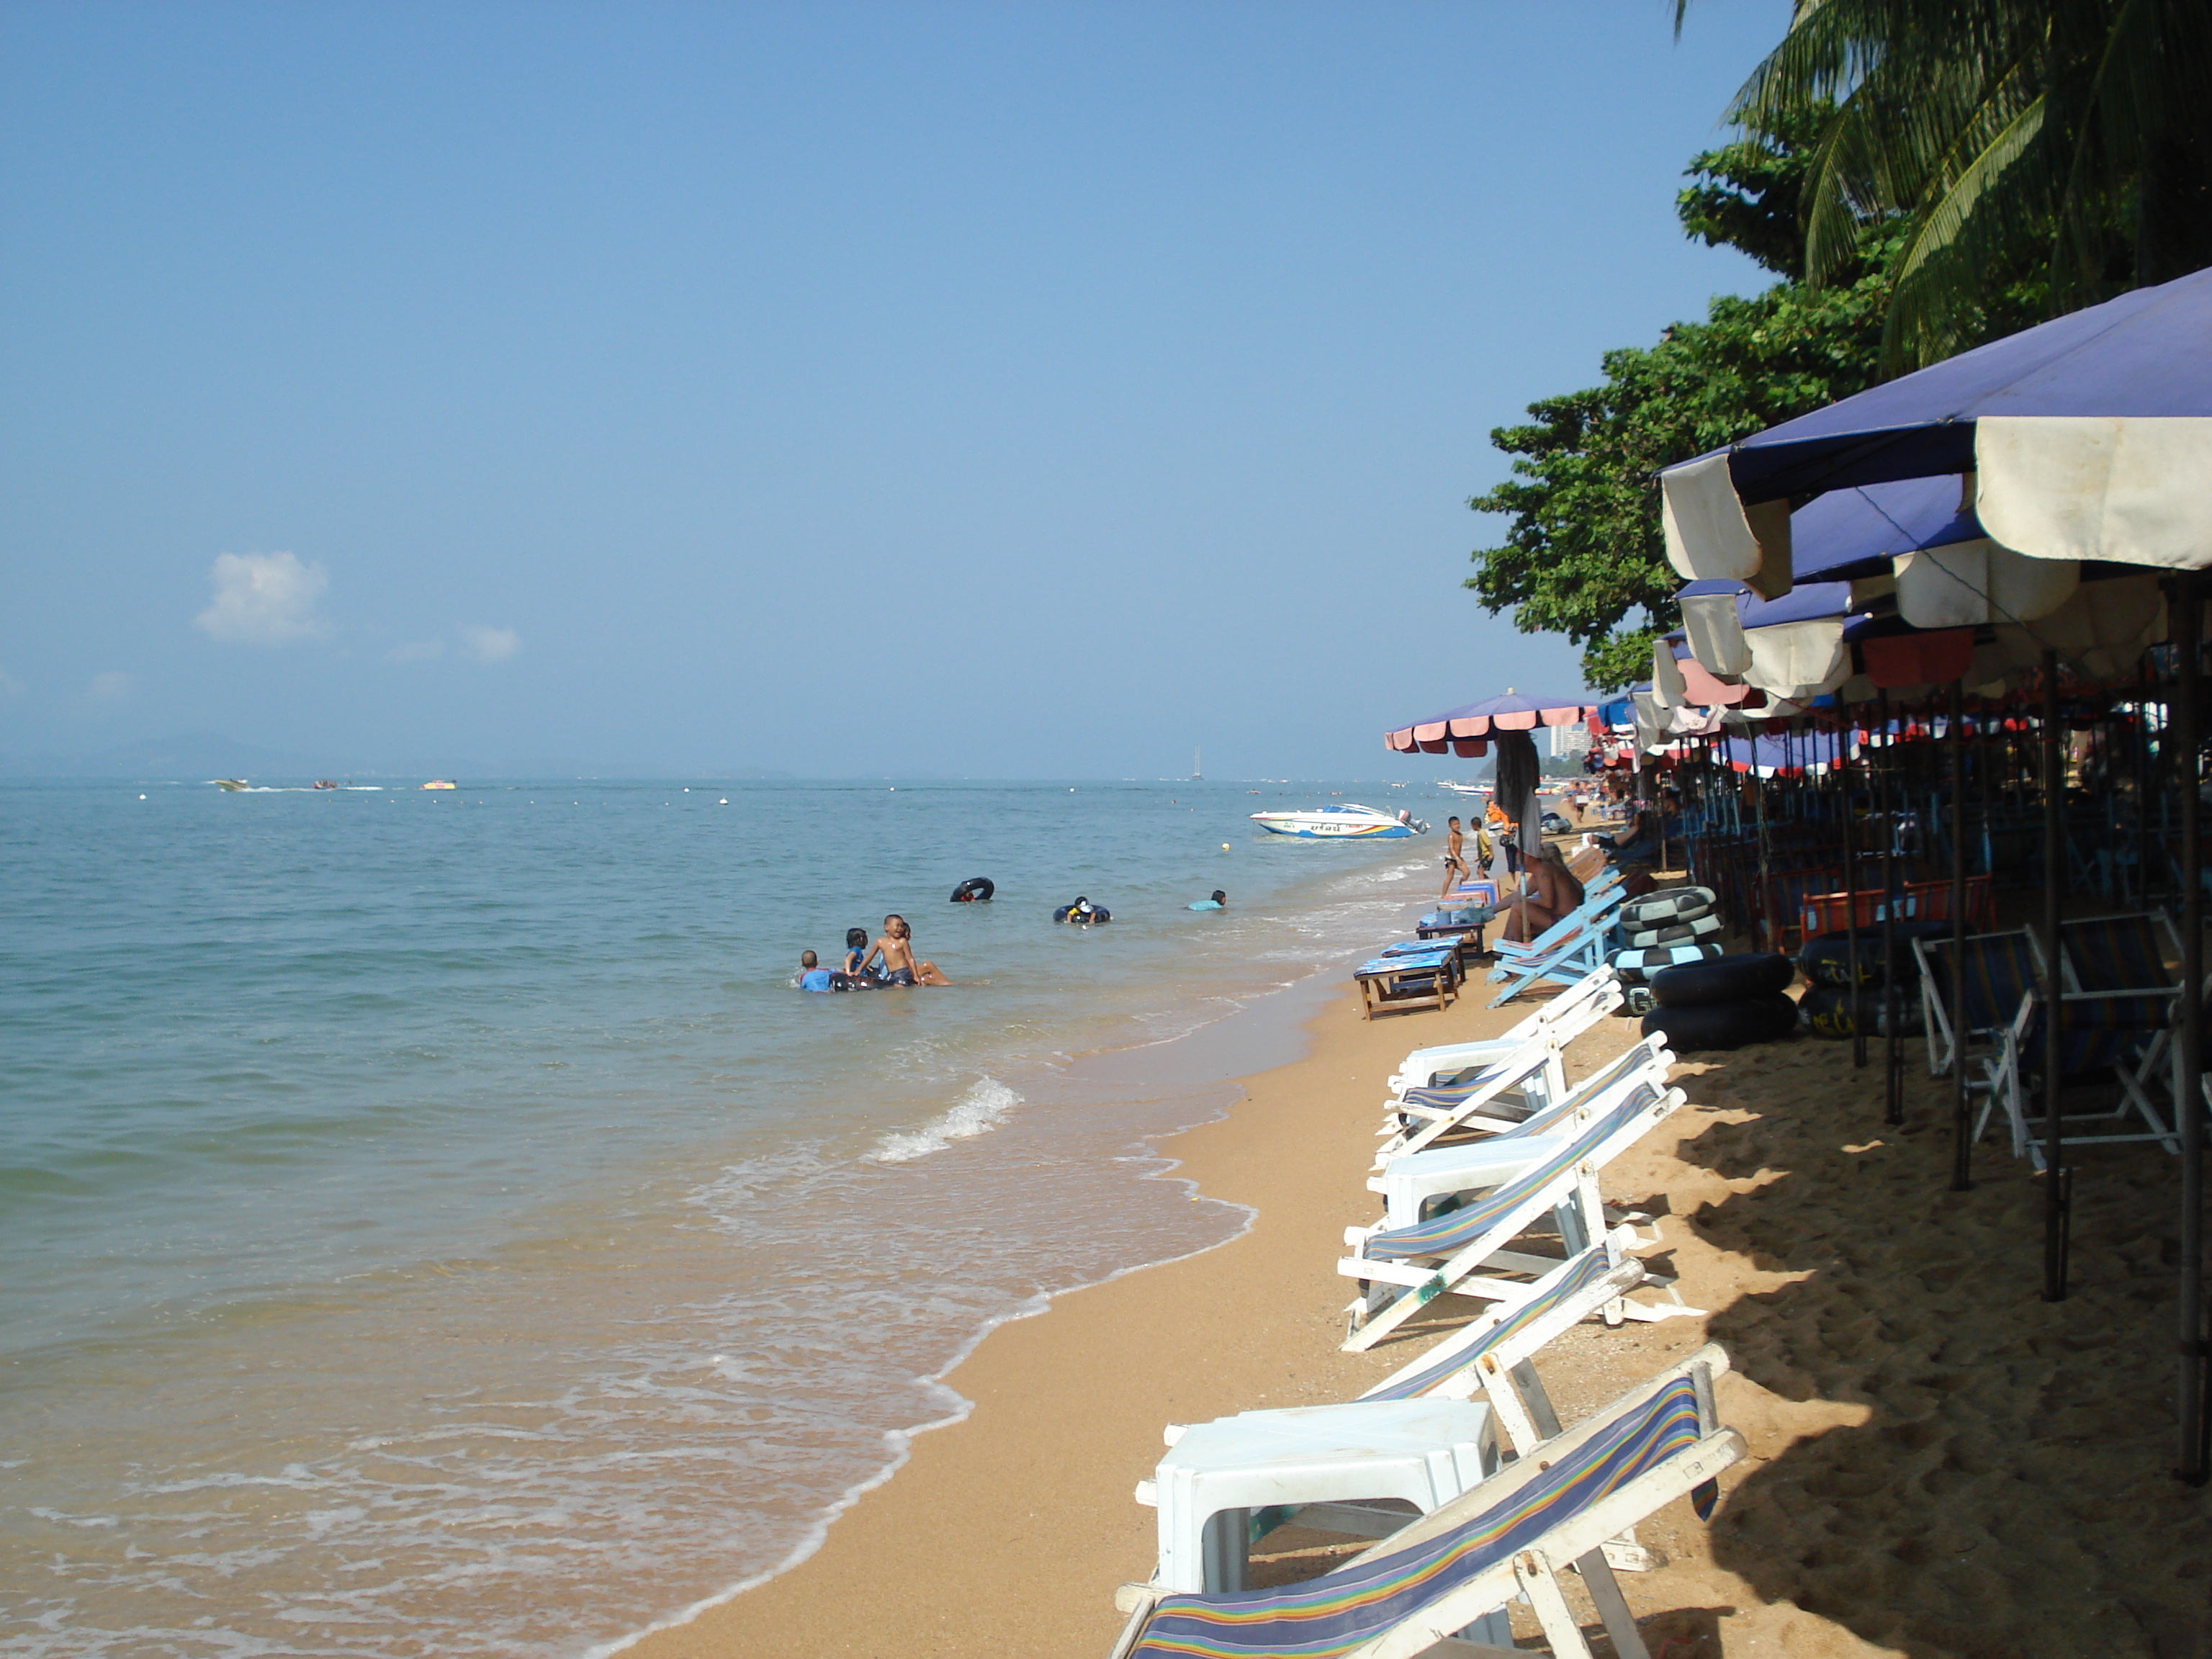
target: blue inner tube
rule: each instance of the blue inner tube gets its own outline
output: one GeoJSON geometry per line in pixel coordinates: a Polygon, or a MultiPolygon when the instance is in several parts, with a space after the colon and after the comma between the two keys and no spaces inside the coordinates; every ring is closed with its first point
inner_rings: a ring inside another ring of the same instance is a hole
{"type": "Polygon", "coordinates": [[[992,899],[995,890],[994,884],[989,878],[977,877],[963,881],[952,892],[950,902],[956,903],[985,902],[992,899]]]}

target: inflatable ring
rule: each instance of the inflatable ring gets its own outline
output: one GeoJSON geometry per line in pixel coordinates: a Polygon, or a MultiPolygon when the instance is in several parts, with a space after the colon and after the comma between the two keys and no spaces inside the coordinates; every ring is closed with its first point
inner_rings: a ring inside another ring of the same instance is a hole
{"type": "Polygon", "coordinates": [[[1087,918],[1077,915],[1073,906],[1062,906],[1054,910],[1053,919],[1057,923],[1074,923],[1078,925],[1091,925],[1110,922],[1111,912],[1104,907],[1093,905],[1087,918]]]}
{"type": "Polygon", "coordinates": [[[1661,1006],[1644,1017],[1640,1026],[1644,1036],[1662,1035],[1670,1048],[1680,1054],[1699,1049],[1731,1049],[1752,1043],[1778,1040],[1792,1034],[1797,1023],[1798,1006],[1786,995],[1778,993],[1743,1001],[1684,1007],[1661,1006]]]}
{"type": "MultiPolygon", "coordinates": [[[[1799,958],[1808,980],[1817,984],[1847,987],[1850,979],[1850,931],[1839,929],[1813,937],[1802,947],[1799,958]]],[[[1893,924],[1896,947],[1896,969],[1907,984],[1917,981],[1911,945],[1913,940],[1948,939],[1954,928],[1950,921],[1899,921],[1893,924]]],[[[1863,986],[1879,986],[1886,982],[1883,957],[1883,929],[1879,925],[1857,930],[1859,980],[1863,986]]]]}
{"type": "Polygon", "coordinates": [[[959,903],[991,901],[995,890],[994,883],[988,878],[978,877],[969,878],[961,883],[951,893],[950,902],[959,903]]]}
{"type": "Polygon", "coordinates": [[[1686,943],[1618,951],[1609,958],[1609,963],[1624,979],[1632,982],[1644,980],[1656,972],[1678,965],[1708,961],[1723,955],[1724,947],[1716,941],[1702,940],[1686,943]]]}
{"type": "Polygon", "coordinates": [[[1723,926],[1721,918],[1713,914],[1627,934],[1626,944],[1630,948],[1686,943],[1718,933],[1723,926]]]}
{"type": "MultiPolygon", "coordinates": [[[[1871,988],[1855,999],[1847,986],[1816,985],[1808,989],[1801,1003],[1806,1024],[1818,1036],[1840,1038],[1853,1036],[1862,1024],[1869,1036],[1885,1034],[1884,999],[1871,988]]],[[[1918,997],[1906,997],[1900,989],[1898,1004],[1899,1036],[1923,1035],[1923,1023],[1918,997]]]]}
{"type": "Polygon", "coordinates": [[[1628,901],[1622,908],[1622,925],[1632,931],[1652,928],[1674,921],[1686,921],[1711,914],[1717,902],[1714,890],[1702,887],[1688,886],[1656,891],[1628,901]]]}
{"type": "Polygon", "coordinates": [[[1661,1006],[1670,1007],[1691,1007],[1744,1001],[1782,992],[1795,981],[1797,965],[1788,957],[1776,954],[1747,954],[1719,957],[1712,961],[1668,967],[1651,975],[1651,989],[1661,1006]]]}

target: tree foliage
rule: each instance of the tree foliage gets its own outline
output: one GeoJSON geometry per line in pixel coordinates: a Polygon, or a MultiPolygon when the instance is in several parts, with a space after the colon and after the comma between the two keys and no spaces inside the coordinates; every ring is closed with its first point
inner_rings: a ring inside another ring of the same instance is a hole
{"type": "Polygon", "coordinates": [[[1891,368],[1921,366],[1978,342],[1983,296],[1993,270],[2039,287],[2051,313],[2095,302],[2137,283],[2160,283],[2212,264],[2212,9],[2201,0],[1799,0],[1785,38],[1754,71],[1728,114],[1747,131],[1803,137],[1808,120],[1819,127],[1802,187],[1806,270],[1815,283],[1846,280],[1867,226],[1893,227],[1901,233],[1884,346],[1891,368]]]}
{"type": "MultiPolygon", "coordinates": [[[[1704,321],[1675,325],[1654,346],[1607,353],[1602,386],[1530,404],[1531,423],[1493,430],[1492,443],[1515,458],[1511,477],[1468,505],[1510,520],[1504,545],[1475,551],[1477,574],[1466,582],[1492,612],[1510,611],[1521,630],[1562,632],[1583,647],[1586,684],[1613,689],[1648,675],[1653,634],[1674,625],[1676,578],[1663,557],[1656,471],[1859,389],[1877,379],[1889,250],[1873,234],[1854,276],[1819,289],[1788,279],[1751,298],[1717,297],[1704,321]]],[[[1687,231],[1711,243],[1736,246],[1787,277],[1797,270],[1803,240],[1798,206],[1806,164],[1803,147],[1759,136],[1695,158],[1677,207],[1687,231]]]]}

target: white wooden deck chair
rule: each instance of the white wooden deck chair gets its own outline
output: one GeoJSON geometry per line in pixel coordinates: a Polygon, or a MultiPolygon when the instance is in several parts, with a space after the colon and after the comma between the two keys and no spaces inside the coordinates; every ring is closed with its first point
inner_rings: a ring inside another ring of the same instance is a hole
{"type": "Polygon", "coordinates": [[[1495,945],[1496,965],[1488,972],[1490,981],[1506,984],[1487,1006],[1498,1007],[1539,981],[1571,986],[1607,962],[1610,940],[1625,896],[1618,880],[1586,889],[1583,902],[1532,941],[1519,943],[1500,939],[1495,945]]]}
{"type": "Polygon", "coordinates": [[[1209,1595],[1168,1594],[1152,1585],[1123,1585],[1115,1605],[1130,1614],[1110,1659],[1411,1659],[1432,1653],[1467,1659],[1522,1659],[1500,1613],[1508,1601],[1525,1595],[1559,1659],[1589,1659],[1589,1650],[1558,1577],[1571,1567],[1579,1573],[1620,1659],[1650,1659],[1633,1619],[1605,1565],[1602,1544],[1686,1494],[1704,1519],[1717,1503],[1717,1475],[1746,1455],[1742,1438],[1717,1422],[1712,1382],[1729,1367],[1725,1352],[1710,1344],[1544,1445],[1542,1457],[1524,1456],[1328,1574],[1282,1589],[1209,1595]]]}
{"type": "MultiPolygon", "coordinates": [[[[2179,997],[2181,992],[2178,971],[2167,967],[2167,957],[2177,963],[2182,958],[2181,939],[2171,916],[2162,910],[2066,921],[2060,926],[2064,988],[2069,993],[2138,993],[2179,997]]],[[[2148,1091],[2170,1090],[2168,1105],[2189,1098],[2189,1091],[2178,1087],[2172,1052],[2179,1012],[2128,1061],[2129,1074],[2124,1084],[2130,1107],[2140,1106],[2154,1121],[2158,1112],[2148,1105],[2148,1091]]],[[[2212,975],[2208,975],[2198,992],[2201,1000],[2212,1000],[2212,975]]]]}
{"type": "Polygon", "coordinates": [[[1350,1352],[1367,1348],[1446,1291],[1496,1300],[1511,1300],[1525,1294],[1528,1281],[1558,1267],[1560,1258],[1513,1250],[1512,1243],[1546,1215],[1554,1216],[1567,1255],[1576,1255],[1608,1235],[1623,1249],[1650,1246],[1627,1226],[1608,1234],[1595,1176],[1604,1165],[1682,1104],[1682,1091],[1639,1078],[1607,1110],[1590,1115],[1572,1134],[1545,1138],[1541,1158],[1471,1203],[1408,1227],[1346,1230],[1346,1239],[1354,1254],[1338,1261],[1338,1273],[1360,1282],[1360,1293],[1349,1306],[1351,1330],[1343,1346],[1350,1352]]]}
{"type": "MultiPolygon", "coordinates": [[[[1498,1468],[1497,1427],[1504,1426],[1514,1455],[1527,1456],[1562,1429],[1530,1360],[1558,1334],[1593,1316],[1618,1325],[1627,1296],[1644,1282],[1641,1265],[1599,1246],[1564,1263],[1518,1303],[1501,1306],[1352,1402],[1339,1406],[1250,1411],[1194,1428],[1170,1425],[1164,1436],[1170,1452],[1134,1495],[1158,1512],[1159,1553],[1152,1583],[1171,1591],[1243,1589],[1251,1545],[1285,1524],[1371,1539],[1387,1537],[1498,1468]],[[1480,1392],[1488,1398],[1470,1412],[1463,1407],[1480,1392]]],[[[1603,1545],[1606,1559],[1616,1569],[1649,1571],[1655,1560],[1631,1535],[1603,1545]]]]}
{"type": "MultiPolygon", "coordinates": [[[[1373,1166],[1377,1171],[1399,1157],[1420,1152],[1449,1135],[1510,1133],[1538,1119],[1556,1123],[1558,1105],[1568,1097],[1561,1039],[1580,1034],[1577,1028],[1569,1025],[1542,1029],[1523,1042],[1458,1074],[1452,1083],[1412,1090],[1386,1104],[1381,1134],[1385,1137],[1373,1166]]],[[[1606,1006],[1602,1001],[1583,1000],[1581,1006],[1594,1010],[1606,1006]]]]}
{"type": "MultiPolygon", "coordinates": [[[[2118,1093],[2118,1104],[2106,1110],[2061,1112],[2061,1141],[2066,1146],[2152,1140],[2179,1154],[2178,1128],[2162,1115],[2144,1087],[2140,1068],[2145,1051],[2174,1052],[2166,1042],[2174,1012],[2174,990],[2166,989],[2062,994],[2057,1001],[2062,1087],[2066,1079],[2110,1075],[2118,1093]],[[2098,1129],[2097,1125],[2120,1125],[2137,1115],[2146,1127],[2098,1129]]],[[[2032,992],[2006,1033],[1992,1071],[1993,1095],[2006,1112],[2014,1157],[2027,1157],[2039,1171],[2045,1166],[2045,1103],[2041,1081],[2049,1054],[2044,1016],[2049,1002],[2032,992]]],[[[2173,1098],[2183,1101],[2188,1095],[2177,1086],[2173,1098]]]]}
{"type": "Polygon", "coordinates": [[[1589,1028],[1600,1018],[1621,1006],[1622,990],[1618,974],[1608,965],[1594,970],[1558,995],[1539,1006],[1498,1037],[1417,1048],[1410,1053],[1387,1082],[1394,1097],[1401,1097],[1409,1089],[1440,1086],[1462,1073],[1512,1051],[1533,1037],[1548,1033],[1561,1048],[1589,1028]]]}
{"type": "MultiPolygon", "coordinates": [[[[2033,933],[2019,929],[1970,935],[1966,941],[1966,1046],[1992,1062],[2005,1031],[2018,1016],[2023,1000],[2037,987],[2044,967],[2040,947],[2033,933]]],[[[1916,939],[1911,945],[1919,971],[1919,986],[1930,1076],[1948,1075],[1961,1044],[1951,1027],[1949,978],[1952,943],[1948,939],[1916,939]]],[[[1987,1073],[1969,1085],[1978,1089],[1989,1087],[1987,1073]]]]}
{"type": "MultiPolygon", "coordinates": [[[[1386,1195],[1386,1225],[1407,1225],[1420,1218],[1417,1206],[1426,1199],[1470,1193],[1500,1184],[1544,1155],[1552,1139],[1571,1133],[1591,1115],[1607,1109],[1623,1091],[1640,1079],[1661,1087],[1675,1060],[1662,1035],[1654,1035],[1627,1049],[1576,1085],[1523,1115],[1485,1115],[1482,1095],[1424,1120],[1416,1117],[1420,1133],[1404,1135],[1399,1146],[1378,1158],[1368,1188],[1386,1195]],[[1438,1135],[1456,1129],[1481,1138],[1447,1147],[1433,1145],[1438,1135]]],[[[1556,1065],[1556,1059],[1532,1042],[1520,1060],[1496,1068],[1500,1087],[1515,1080],[1515,1063],[1523,1068],[1556,1065]]]]}

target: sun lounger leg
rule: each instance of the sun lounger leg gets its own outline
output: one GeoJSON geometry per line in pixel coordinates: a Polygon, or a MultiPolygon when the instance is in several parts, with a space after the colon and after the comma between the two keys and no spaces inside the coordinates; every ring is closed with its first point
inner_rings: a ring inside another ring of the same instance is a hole
{"type": "Polygon", "coordinates": [[[1575,1565],[1613,1644],[1617,1659],[1650,1659],[1603,1548],[1583,1555],[1575,1565]]]}
{"type": "Polygon", "coordinates": [[[1532,1549],[1522,1551],[1513,1562],[1516,1582],[1528,1599],[1557,1659],[1594,1659],[1577,1619],[1567,1604],[1550,1565],[1541,1552],[1532,1549]]]}

